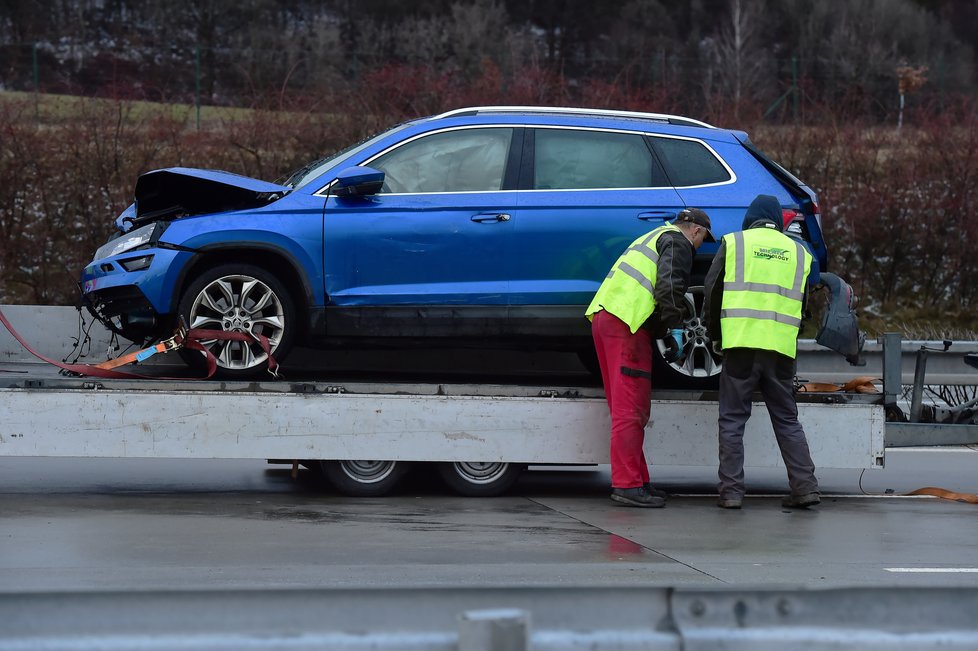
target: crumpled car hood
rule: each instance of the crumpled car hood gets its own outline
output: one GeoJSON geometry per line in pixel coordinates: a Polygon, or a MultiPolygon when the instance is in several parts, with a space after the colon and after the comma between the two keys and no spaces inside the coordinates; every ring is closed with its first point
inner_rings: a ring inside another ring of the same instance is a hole
{"type": "Polygon", "coordinates": [[[127,228],[162,219],[172,219],[193,215],[239,210],[266,205],[290,191],[288,187],[223,171],[175,167],[148,172],[138,178],[135,189],[135,215],[127,218],[127,228]]]}

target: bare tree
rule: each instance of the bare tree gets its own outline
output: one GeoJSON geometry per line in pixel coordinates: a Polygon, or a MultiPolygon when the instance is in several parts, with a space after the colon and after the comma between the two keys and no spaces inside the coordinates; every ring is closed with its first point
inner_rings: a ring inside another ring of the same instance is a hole
{"type": "Polygon", "coordinates": [[[705,39],[701,44],[701,51],[708,63],[708,71],[704,78],[704,90],[708,100],[716,92],[722,93],[724,98],[733,103],[735,109],[740,106],[745,96],[757,97],[767,86],[772,67],[771,55],[761,38],[763,28],[760,9],[757,0],[730,0],[727,21],[722,24],[716,36],[705,39]]]}

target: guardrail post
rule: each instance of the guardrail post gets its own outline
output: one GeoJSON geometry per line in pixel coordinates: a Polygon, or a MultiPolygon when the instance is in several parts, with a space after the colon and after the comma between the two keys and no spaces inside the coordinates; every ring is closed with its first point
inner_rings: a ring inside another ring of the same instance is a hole
{"type": "Polygon", "coordinates": [[[887,332],[883,334],[878,341],[883,345],[883,383],[884,405],[892,405],[896,403],[902,392],[902,338],[900,333],[887,332]]]}
{"type": "Polygon", "coordinates": [[[488,610],[465,611],[459,617],[459,630],[458,647],[459,651],[527,651],[529,647],[530,615],[528,611],[517,609],[494,609],[488,610]]]}
{"type": "Polygon", "coordinates": [[[910,422],[920,422],[922,410],[922,398],[928,355],[928,351],[922,346],[916,354],[914,381],[911,399],[910,422]]]}

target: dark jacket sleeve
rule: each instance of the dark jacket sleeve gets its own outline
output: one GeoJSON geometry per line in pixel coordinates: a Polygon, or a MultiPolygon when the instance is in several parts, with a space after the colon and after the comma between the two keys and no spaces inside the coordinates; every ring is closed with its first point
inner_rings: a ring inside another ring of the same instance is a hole
{"type": "Polygon", "coordinates": [[[726,242],[722,241],[712,263],[705,280],[704,291],[704,306],[703,317],[711,340],[717,342],[721,341],[721,332],[720,315],[723,293],[726,250],[726,242]]]}
{"type": "Polygon", "coordinates": [[[654,292],[656,304],[654,316],[654,335],[658,337],[665,336],[667,330],[681,327],[685,316],[683,309],[685,302],[684,298],[689,285],[693,261],[694,249],[689,240],[681,233],[667,232],[658,239],[656,248],[659,255],[657,267],[657,276],[654,292]]]}

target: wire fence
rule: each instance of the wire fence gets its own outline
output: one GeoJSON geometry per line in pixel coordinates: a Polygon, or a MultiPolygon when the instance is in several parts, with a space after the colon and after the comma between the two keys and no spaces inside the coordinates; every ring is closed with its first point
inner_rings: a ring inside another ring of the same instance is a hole
{"type": "Polygon", "coordinates": [[[198,106],[255,106],[274,96],[279,102],[371,91],[371,86],[390,86],[382,91],[402,99],[440,91],[449,100],[501,103],[524,99],[535,104],[566,102],[606,102],[624,109],[650,105],[692,115],[707,115],[719,105],[728,111],[731,105],[760,122],[807,123],[826,105],[845,106],[849,113],[880,122],[902,119],[902,113],[922,106],[941,107],[950,97],[975,95],[975,87],[939,59],[934,66],[879,66],[853,70],[848,62],[800,57],[763,57],[738,66],[707,57],[676,57],[661,51],[646,60],[624,62],[607,57],[577,57],[572,64],[534,58],[523,62],[483,60],[479,65],[466,67],[453,60],[429,62],[410,58],[387,58],[375,51],[328,53],[290,49],[172,48],[123,51],[47,43],[0,44],[0,90],[73,95],[187,104],[198,106]]]}

